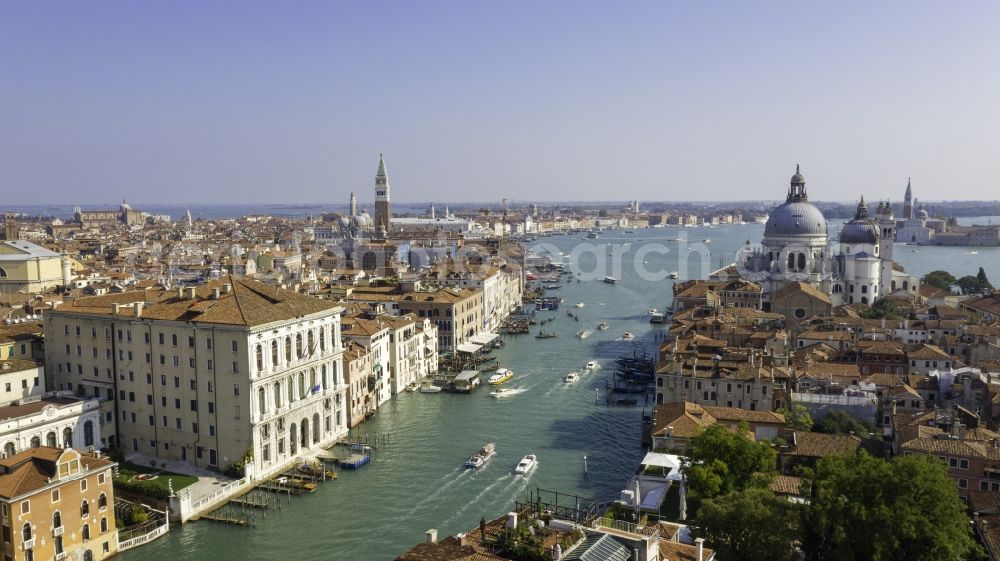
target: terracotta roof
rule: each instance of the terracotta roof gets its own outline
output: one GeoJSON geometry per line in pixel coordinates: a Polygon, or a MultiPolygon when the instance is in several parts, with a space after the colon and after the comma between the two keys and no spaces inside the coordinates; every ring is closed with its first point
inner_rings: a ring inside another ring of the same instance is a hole
{"type": "Polygon", "coordinates": [[[790,441],[792,443],[789,447],[781,449],[779,453],[783,455],[801,456],[818,458],[836,455],[853,453],[862,444],[862,439],[852,435],[837,435],[797,431],[793,431],[790,441]]]}
{"type": "Polygon", "coordinates": [[[802,293],[828,304],[832,303],[830,296],[810,285],[799,281],[795,281],[787,284],[772,294],[771,297],[772,302],[783,299],[793,294],[802,293]]]}
{"type": "Polygon", "coordinates": [[[1000,491],[988,491],[970,490],[967,495],[969,501],[970,509],[975,513],[983,513],[992,510],[996,514],[1000,514],[1000,491]]]}
{"type": "Polygon", "coordinates": [[[907,354],[908,358],[912,359],[931,360],[950,360],[951,356],[938,347],[933,345],[922,345],[915,350],[908,352],[907,354]]]}
{"type": "Polygon", "coordinates": [[[770,487],[771,491],[776,494],[797,496],[801,494],[801,490],[803,479],[798,477],[790,476],[781,474],[777,474],[772,481],[770,487]]]}
{"type": "Polygon", "coordinates": [[[671,541],[662,540],[659,544],[659,548],[662,561],[710,561],[714,558],[714,550],[703,548],[703,556],[701,560],[697,559],[697,546],[671,541]]]}
{"type": "Polygon", "coordinates": [[[87,455],[80,454],[76,450],[48,447],[40,447],[25,450],[0,460],[0,497],[10,499],[26,495],[45,487],[50,484],[51,479],[57,475],[56,465],[65,454],[79,455],[81,463],[86,469],[96,469],[113,465],[112,461],[87,455]]]}
{"type": "Polygon", "coordinates": [[[0,407],[0,421],[18,418],[39,413],[47,407],[60,407],[80,403],[80,400],[69,398],[47,398],[17,405],[9,405],[0,407]]]}
{"type": "MultiPolygon", "coordinates": [[[[141,318],[233,325],[257,326],[337,309],[337,305],[328,301],[265,284],[261,282],[243,277],[228,276],[196,287],[194,299],[179,297],[176,291],[137,291],[91,297],[80,298],[58,309],[54,313],[113,315],[113,304],[125,305],[144,302],[141,318]],[[212,294],[213,288],[222,289],[227,283],[233,289],[213,300],[212,294]]],[[[134,318],[134,308],[121,308],[118,314],[134,318]]]]}

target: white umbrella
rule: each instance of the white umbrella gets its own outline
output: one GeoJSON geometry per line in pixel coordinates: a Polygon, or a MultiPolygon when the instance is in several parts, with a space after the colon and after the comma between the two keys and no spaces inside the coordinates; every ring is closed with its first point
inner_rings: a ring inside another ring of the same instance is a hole
{"type": "Polygon", "coordinates": [[[687,511],[686,498],[686,477],[682,476],[680,483],[679,498],[679,520],[686,520],[687,511]]]}

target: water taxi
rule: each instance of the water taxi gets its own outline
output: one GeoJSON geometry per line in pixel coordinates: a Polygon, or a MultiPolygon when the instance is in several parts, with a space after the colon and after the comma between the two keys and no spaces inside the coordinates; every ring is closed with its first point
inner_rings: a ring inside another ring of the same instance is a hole
{"type": "Polygon", "coordinates": [[[608,329],[608,325],[607,322],[603,321],[596,326],[599,330],[603,331],[608,329]]]}
{"type": "Polygon", "coordinates": [[[496,455],[496,452],[494,443],[487,443],[475,454],[470,457],[465,463],[465,467],[471,469],[477,469],[481,467],[496,455]]]}
{"type": "Polygon", "coordinates": [[[488,380],[489,385],[500,385],[508,381],[513,378],[513,372],[506,368],[499,368],[488,380]]]}
{"type": "Polygon", "coordinates": [[[416,382],[412,382],[406,386],[405,390],[408,392],[413,392],[417,390],[418,388],[418,384],[417,386],[416,382]]]}
{"type": "Polygon", "coordinates": [[[426,382],[420,386],[419,391],[422,393],[440,393],[443,389],[428,382],[426,382]]]}
{"type": "Polygon", "coordinates": [[[566,383],[574,383],[578,381],[580,376],[577,372],[570,372],[565,376],[564,381],[566,383]]]}
{"type": "Polygon", "coordinates": [[[648,315],[652,316],[653,315],[659,312],[658,311],[656,308],[651,308],[648,313],[648,315]]]}
{"type": "Polygon", "coordinates": [[[528,455],[523,458],[514,469],[515,474],[525,474],[532,470],[535,467],[537,459],[535,455],[531,454],[533,455],[528,455]]]}
{"type": "Polygon", "coordinates": [[[622,339],[626,341],[630,341],[634,339],[634,335],[630,332],[627,331],[623,334],[622,339]]]}
{"type": "Polygon", "coordinates": [[[602,281],[608,284],[616,284],[619,280],[614,277],[610,276],[606,276],[602,281]]]}
{"type": "Polygon", "coordinates": [[[672,279],[677,279],[680,277],[679,276],[678,272],[674,271],[673,271],[669,273],[669,278],[672,279]]]}
{"type": "Polygon", "coordinates": [[[600,368],[600,364],[596,361],[592,360],[587,362],[585,369],[590,370],[594,370],[600,368]]]}
{"type": "Polygon", "coordinates": [[[580,302],[574,305],[577,308],[582,308],[586,305],[582,302],[580,302]]]}
{"type": "Polygon", "coordinates": [[[592,332],[592,331],[584,329],[585,330],[580,330],[576,335],[578,338],[583,339],[587,338],[592,332]]]}

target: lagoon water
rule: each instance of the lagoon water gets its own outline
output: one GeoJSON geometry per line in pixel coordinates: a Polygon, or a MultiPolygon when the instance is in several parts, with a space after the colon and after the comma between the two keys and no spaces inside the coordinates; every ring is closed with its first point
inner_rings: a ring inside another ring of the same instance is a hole
{"type": "MultiPolygon", "coordinates": [[[[356,472],[347,472],[308,496],[294,498],[251,530],[204,521],[187,524],[155,542],[120,555],[122,561],[236,560],[390,560],[422,539],[425,529],[437,528],[441,537],[475,528],[481,516],[488,519],[506,513],[516,499],[537,487],[604,500],[615,499],[644,453],[639,442],[643,401],[637,407],[608,407],[603,400],[604,379],[612,375],[614,358],[642,344],[652,353],[665,328],[648,324],[648,309],[668,306],[672,281],[643,279],[632,265],[635,252],[646,243],[660,243],[671,249],[682,231],[692,243],[703,243],[711,252],[710,268],[717,268],[720,259],[728,263],[747,239],[759,242],[764,226],[756,224],[682,229],[670,228],[605,233],[597,240],[584,240],[581,235],[542,238],[568,256],[583,243],[597,248],[579,253],[580,268],[590,272],[607,253],[606,244],[626,253],[625,265],[619,273],[610,269],[595,271],[596,280],[565,284],[557,291],[566,301],[558,311],[541,313],[540,317],[555,316],[557,321],[544,327],[559,332],[558,338],[539,340],[530,335],[510,336],[498,354],[501,364],[517,374],[506,386],[521,391],[510,397],[494,399],[486,386],[472,395],[403,393],[381,408],[376,418],[360,427],[361,432],[390,434],[390,444],[376,453],[371,464],[356,472]],[[466,471],[460,465],[487,440],[496,442],[498,455],[482,470],[466,471]],[[540,458],[537,468],[526,477],[512,475],[510,471],[521,457],[532,452],[540,458]],[[592,329],[603,319],[611,327],[582,340],[573,336],[580,328],[592,329]],[[577,384],[564,384],[562,376],[571,371],[581,372],[582,378],[577,384]],[[593,358],[604,368],[587,374],[582,367],[593,358]],[[616,285],[605,284],[598,279],[613,272],[621,281],[616,285]],[[626,330],[637,335],[634,343],[620,340],[626,330]],[[567,308],[580,316],[579,323],[566,316],[567,308]],[[583,456],[588,456],[588,475],[583,472],[583,456]]],[[[956,275],[975,274],[981,264],[994,282],[1000,281],[1000,248],[979,248],[975,255],[962,248],[895,246],[896,259],[915,275],[943,267],[956,275]]],[[[652,272],[681,271],[674,249],[669,254],[647,253],[645,269],[652,272]]],[[[693,258],[689,275],[707,274],[693,258]]],[[[831,237],[841,225],[831,223],[831,237]]]]}

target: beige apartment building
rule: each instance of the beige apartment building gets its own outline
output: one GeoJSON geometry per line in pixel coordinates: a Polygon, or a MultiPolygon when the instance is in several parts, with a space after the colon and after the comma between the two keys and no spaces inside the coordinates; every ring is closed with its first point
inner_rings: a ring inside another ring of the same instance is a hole
{"type": "Polygon", "coordinates": [[[120,446],[127,454],[184,462],[200,468],[224,469],[245,459],[247,474],[261,476],[279,471],[306,449],[331,444],[346,431],[346,386],[341,365],[340,306],[248,279],[229,276],[204,285],[168,291],[149,290],[82,298],[45,314],[47,372],[50,389],[97,397],[115,421],[101,428],[103,445],[120,446]]]}
{"type": "Polygon", "coordinates": [[[384,304],[386,312],[392,315],[412,314],[418,318],[426,318],[437,327],[438,345],[438,352],[455,352],[457,348],[485,329],[483,291],[478,289],[447,288],[433,291],[416,291],[401,294],[388,290],[366,288],[353,291],[349,297],[350,301],[384,304]]]}
{"type": "Polygon", "coordinates": [[[59,560],[66,559],[92,561],[105,559],[117,553],[118,545],[112,479],[113,462],[96,454],[79,452],[69,448],[40,447],[26,450],[0,460],[0,515],[2,519],[4,560],[11,561],[59,560]]]}

